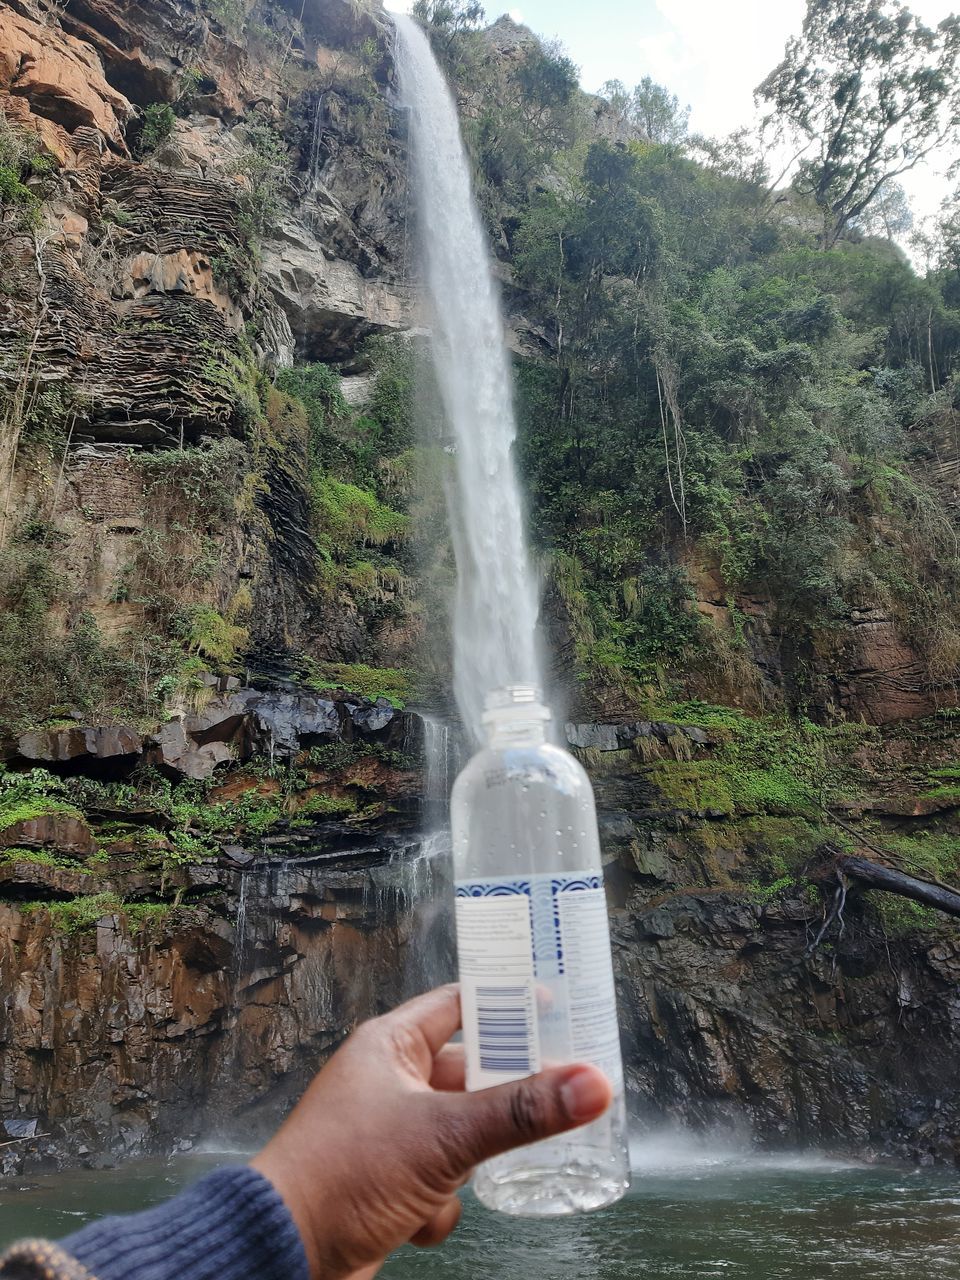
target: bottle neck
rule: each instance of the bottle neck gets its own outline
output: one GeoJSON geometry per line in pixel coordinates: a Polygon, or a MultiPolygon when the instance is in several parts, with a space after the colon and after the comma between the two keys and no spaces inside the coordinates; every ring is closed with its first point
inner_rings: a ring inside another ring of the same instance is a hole
{"type": "Polygon", "coordinates": [[[488,746],[495,750],[523,747],[535,747],[543,745],[546,741],[545,725],[543,720],[535,719],[526,720],[510,719],[487,724],[488,746]]]}

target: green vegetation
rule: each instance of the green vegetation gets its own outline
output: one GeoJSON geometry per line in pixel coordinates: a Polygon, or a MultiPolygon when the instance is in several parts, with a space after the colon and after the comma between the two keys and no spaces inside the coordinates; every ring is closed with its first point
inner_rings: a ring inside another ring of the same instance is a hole
{"type": "Polygon", "coordinates": [[[267,398],[267,414],[274,436],[296,440],[306,453],[312,513],[312,535],[318,553],[319,585],[327,596],[355,606],[369,627],[385,618],[403,616],[410,587],[409,517],[392,503],[406,504],[409,496],[409,453],[398,452],[408,447],[412,429],[412,356],[406,343],[379,339],[370,342],[366,353],[375,373],[372,401],[359,413],[346,404],[335,369],[317,363],[281,372],[267,398]]]}
{"type": "Polygon", "coordinates": [[[361,546],[381,547],[402,541],[407,532],[408,522],[405,516],[392,510],[379,501],[372,492],[328,475],[318,475],[314,481],[314,497],[321,530],[321,547],[326,542],[330,552],[352,541],[359,542],[361,546]]]}
{"type": "Polygon", "coordinates": [[[832,760],[828,750],[829,734],[808,722],[769,718],[756,720],[710,709],[706,718],[710,720],[719,744],[704,758],[656,762],[650,767],[649,776],[668,802],[691,811],[719,816],[739,814],[773,814],[815,817],[823,806],[832,760]]]}
{"type": "Polygon", "coordinates": [[[158,102],[147,105],[142,112],[142,127],[136,145],[137,154],[142,157],[150,154],[159,149],[172,135],[176,126],[176,114],[171,104],[158,102]]]}
{"type": "Polygon", "coordinates": [[[37,796],[23,799],[14,803],[8,803],[5,798],[0,803],[0,832],[21,823],[30,822],[43,817],[60,815],[78,819],[83,817],[75,807],[48,796],[37,796]]]}
{"type": "Polygon", "coordinates": [[[79,608],[65,627],[50,611],[65,589],[52,547],[44,535],[29,529],[17,533],[0,554],[0,720],[16,732],[48,718],[51,707],[74,706],[90,714],[112,707],[133,712],[139,675],[128,652],[103,642],[93,618],[79,608]]]}
{"type": "Polygon", "coordinates": [[[956,141],[957,21],[929,32],[895,5],[854,0],[811,0],[803,32],[763,88],[782,128],[814,140],[792,190],[776,194],[759,145],[745,133],[720,141],[688,137],[686,115],[676,98],[648,78],[634,88],[608,84],[606,115],[618,119],[620,142],[597,141],[593,106],[564,81],[563,52],[530,45],[525,57],[498,61],[479,29],[484,14],[477,4],[422,2],[416,8],[463,96],[485,105],[464,124],[480,177],[480,199],[495,238],[550,339],[550,358],[518,360],[519,456],[531,498],[532,533],[565,611],[583,678],[634,697],[702,692],[760,705],[759,677],[751,651],[755,623],[742,606],[743,597],[761,598],[778,639],[790,709],[803,713],[813,702],[817,660],[843,644],[852,609],[866,602],[889,613],[920,654],[933,683],[948,680],[960,656],[960,556],[950,493],[930,476],[959,411],[955,371],[960,350],[960,277],[951,263],[960,220],[949,205],[930,244],[930,271],[918,277],[899,249],[876,234],[906,225],[895,179],[935,142],[956,141]],[[701,618],[691,599],[704,577],[725,618],[701,618]]]}
{"type": "Polygon", "coordinates": [[[942,925],[944,917],[938,912],[919,903],[891,894],[871,890],[867,896],[889,937],[896,939],[937,928],[942,925]]]}
{"type": "Polygon", "coordinates": [[[960,765],[954,764],[930,770],[929,777],[933,785],[922,793],[922,798],[960,803],[960,765]]]}
{"type": "Polygon", "coordinates": [[[221,25],[230,36],[237,38],[242,34],[247,23],[248,7],[246,0],[202,0],[202,5],[221,25]]]}
{"type": "Polygon", "coordinates": [[[216,670],[229,670],[242,650],[246,647],[249,637],[247,629],[225,619],[219,612],[207,605],[197,604],[184,609],[179,624],[184,641],[190,651],[205,658],[216,670]]]}
{"type": "Polygon", "coordinates": [[[374,668],[360,664],[328,664],[312,664],[307,683],[318,691],[341,689],[358,694],[373,700],[384,698],[398,708],[402,708],[411,697],[416,673],[408,670],[374,668]]]}
{"type": "MultiPolygon", "coordinates": [[[[254,241],[274,228],[283,206],[283,192],[291,177],[291,161],[288,149],[281,135],[265,118],[255,115],[245,122],[243,131],[246,145],[241,155],[232,165],[230,172],[243,181],[240,199],[241,209],[241,224],[246,234],[254,241]]],[[[255,252],[254,243],[247,246],[248,251],[255,252]]]]}
{"type": "Polygon", "coordinates": [[[35,184],[29,184],[29,179],[43,177],[51,172],[52,163],[43,150],[37,137],[11,124],[0,109],[0,234],[16,234],[36,231],[41,223],[42,199],[35,184]]]}
{"type": "Polygon", "coordinates": [[[80,896],[62,901],[47,901],[26,903],[20,908],[24,914],[42,916],[48,920],[56,932],[69,936],[88,931],[96,926],[104,917],[117,916],[133,933],[147,932],[166,922],[174,908],[170,903],[127,902],[112,891],[94,895],[80,896]]]}
{"type": "Polygon", "coordinates": [[[681,143],[687,135],[690,107],[681,108],[679,99],[653,80],[649,75],[630,91],[620,80],[607,81],[600,92],[621,125],[630,125],[640,131],[646,141],[661,145],[681,143]]]}
{"type": "Polygon", "coordinates": [[[941,832],[925,831],[915,835],[883,835],[883,850],[894,859],[904,871],[924,879],[956,884],[960,878],[960,837],[941,832]]]}
{"type": "Polygon", "coordinates": [[[91,929],[102,919],[107,916],[120,914],[123,909],[123,902],[115,893],[106,892],[94,895],[81,896],[63,901],[32,902],[23,904],[21,909],[24,914],[39,914],[47,918],[57,932],[70,935],[91,929]]]}
{"type": "Polygon", "coordinates": [[[83,865],[63,855],[59,855],[45,849],[34,849],[12,848],[0,851],[0,865],[11,866],[21,863],[30,864],[58,870],[73,871],[83,871],[83,865]]]}

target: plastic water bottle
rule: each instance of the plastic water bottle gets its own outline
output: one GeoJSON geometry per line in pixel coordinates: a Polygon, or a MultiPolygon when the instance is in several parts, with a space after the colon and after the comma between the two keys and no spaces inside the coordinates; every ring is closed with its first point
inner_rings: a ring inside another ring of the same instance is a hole
{"type": "Polygon", "coordinates": [[[614,1104],[604,1116],[587,1126],[486,1162],[475,1175],[474,1190],[485,1206],[513,1215],[558,1216],[596,1209],[620,1199],[630,1185],[623,1078],[605,895],[593,788],[583,768],[569,753],[546,742],[545,727],[551,717],[534,687],[517,686],[488,695],[484,719],[489,741],[458,776],[452,797],[457,929],[468,1089],[477,1090],[531,1075],[545,1066],[577,1061],[595,1064],[606,1073],[614,1089],[614,1104]]]}

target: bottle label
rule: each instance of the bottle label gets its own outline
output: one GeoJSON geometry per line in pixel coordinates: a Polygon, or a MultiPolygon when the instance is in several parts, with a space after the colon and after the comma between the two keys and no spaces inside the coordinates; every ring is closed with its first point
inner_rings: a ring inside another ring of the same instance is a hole
{"type": "Polygon", "coordinates": [[[547,874],[505,880],[463,880],[456,883],[456,915],[468,1089],[475,1090],[532,1074],[548,1061],[583,1061],[602,1068],[617,1088],[623,1080],[605,895],[601,875],[589,873],[575,876],[547,874]]]}

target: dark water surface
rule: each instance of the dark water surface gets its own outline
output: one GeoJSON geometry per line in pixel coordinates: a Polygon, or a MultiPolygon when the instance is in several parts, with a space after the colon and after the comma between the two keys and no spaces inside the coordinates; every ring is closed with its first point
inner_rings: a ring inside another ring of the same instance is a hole
{"type": "MultiPolygon", "coordinates": [[[[960,1280],[960,1176],[956,1172],[862,1167],[816,1159],[684,1154],[665,1160],[639,1160],[633,1192],[616,1207],[588,1217],[544,1223],[499,1218],[484,1211],[469,1196],[462,1225],[452,1240],[436,1251],[403,1250],[381,1273],[390,1280],[645,1280],[718,1278],[725,1280],[894,1280],[960,1280]]],[[[20,1178],[0,1185],[0,1247],[22,1235],[61,1236],[103,1213],[141,1208],[165,1198],[225,1158],[221,1156],[129,1165],[118,1170],[20,1178]]]]}

